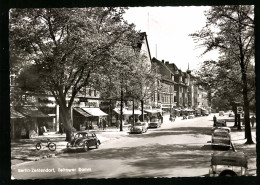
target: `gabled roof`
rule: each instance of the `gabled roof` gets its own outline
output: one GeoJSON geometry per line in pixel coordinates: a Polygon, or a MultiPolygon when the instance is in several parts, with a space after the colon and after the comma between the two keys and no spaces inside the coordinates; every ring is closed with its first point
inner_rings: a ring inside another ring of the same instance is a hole
{"type": "Polygon", "coordinates": [[[152,62],[155,62],[157,66],[161,67],[167,70],[168,72],[173,73],[166,65],[157,59],[153,57],[152,60],[152,62]]]}
{"type": "MultiPolygon", "coordinates": [[[[141,41],[145,40],[146,41],[148,50],[149,58],[151,60],[150,48],[149,47],[147,36],[146,32],[141,32],[140,35],[141,39],[140,37],[141,41]]],[[[137,47],[140,51],[143,43],[142,42],[140,42],[142,43],[138,43],[137,46],[137,47]]]]}

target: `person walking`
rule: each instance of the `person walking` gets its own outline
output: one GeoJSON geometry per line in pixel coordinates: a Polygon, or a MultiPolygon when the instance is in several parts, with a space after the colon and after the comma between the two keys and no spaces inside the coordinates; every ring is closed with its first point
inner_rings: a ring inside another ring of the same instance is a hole
{"type": "Polygon", "coordinates": [[[215,114],[213,117],[213,123],[214,121],[213,126],[216,126],[216,122],[217,120],[215,114]]]}
{"type": "Polygon", "coordinates": [[[64,131],[64,127],[62,122],[60,125],[60,134],[63,135],[64,131]]]}
{"type": "Polygon", "coordinates": [[[250,119],[252,127],[254,127],[255,121],[255,117],[253,115],[250,119]]]}

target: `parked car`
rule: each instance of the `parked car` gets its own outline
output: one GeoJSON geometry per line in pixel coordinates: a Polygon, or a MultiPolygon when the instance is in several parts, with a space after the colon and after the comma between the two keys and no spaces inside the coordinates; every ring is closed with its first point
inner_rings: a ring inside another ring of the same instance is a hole
{"type": "Polygon", "coordinates": [[[229,115],[229,117],[234,117],[236,115],[232,112],[230,112],[229,115]]]}
{"type": "Polygon", "coordinates": [[[154,118],[153,117],[149,123],[149,128],[156,128],[161,127],[161,123],[162,125],[161,121],[158,120],[160,119],[154,118]]]}
{"type": "Polygon", "coordinates": [[[77,133],[76,133],[72,141],[67,143],[67,148],[70,149],[81,149],[85,151],[88,151],[90,147],[93,147],[98,148],[101,143],[99,139],[97,137],[95,133],[90,133],[86,131],[81,131],[77,133]]]}
{"type": "Polygon", "coordinates": [[[143,133],[147,132],[148,128],[148,123],[146,122],[136,122],[135,125],[130,127],[129,130],[130,128],[130,133],[143,133]]]}
{"type": "Polygon", "coordinates": [[[203,116],[208,116],[209,115],[209,111],[207,110],[203,110],[202,113],[203,116]]]}
{"type": "Polygon", "coordinates": [[[189,116],[188,114],[188,119],[192,119],[196,117],[195,116],[194,114],[190,114],[189,116]]]}
{"type": "Polygon", "coordinates": [[[229,134],[231,131],[232,130],[228,127],[213,127],[211,130],[212,135],[214,131],[218,129],[221,129],[227,131],[229,134]]]}
{"type": "Polygon", "coordinates": [[[219,116],[224,116],[224,111],[219,111],[219,116]]]}
{"type": "Polygon", "coordinates": [[[211,143],[213,148],[225,149],[226,150],[230,149],[231,145],[232,145],[231,140],[231,136],[229,132],[223,129],[216,129],[212,134],[212,138],[211,143]]]}
{"type": "Polygon", "coordinates": [[[248,163],[247,156],[242,152],[236,152],[227,151],[223,152],[214,152],[211,156],[211,164],[209,172],[209,176],[211,177],[222,176],[247,176],[248,174],[248,163]]]}

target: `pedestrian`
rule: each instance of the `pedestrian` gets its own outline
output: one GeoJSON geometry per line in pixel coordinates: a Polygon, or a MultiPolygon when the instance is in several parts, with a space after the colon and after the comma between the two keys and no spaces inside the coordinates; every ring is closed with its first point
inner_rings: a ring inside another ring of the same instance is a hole
{"type": "Polygon", "coordinates": [[[251,122],[252,127],[254,127],[255,121],[255,117],[253,115],[250,120],[251,122]]]}
{"type": "Polygon", "coordinates": [[[62,122],[60,125],[60,134],[63,135],[64,131],[64,127],[62,122]]]}
{"type": "Polygon", "coordinates": [[[103,130],[105,130],[106,124],[105,119],[102,119],[103,130]]]}
{"type": "Polygon", "coordinates": [[[213,123],[214,121],[213,126],[216,126],[216,122],[217,120],[215,114],[213,117],[213,123]]]}
{"type": "Polygon", "coordinates": [[[120,122],[120,120],[118,118],[116,122],[116,127],[119,128],[120,122]]]}

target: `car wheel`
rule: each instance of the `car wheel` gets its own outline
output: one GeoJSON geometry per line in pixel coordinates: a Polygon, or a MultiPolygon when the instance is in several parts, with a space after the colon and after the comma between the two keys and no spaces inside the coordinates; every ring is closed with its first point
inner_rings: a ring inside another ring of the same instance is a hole
{"type": "Polygon", "coordinates": [[[41,145],[42,144],[38,143],[36,145],[36,150],[40,150],[41,149],[41,145]]]}
{"type": "Polygon", "coordinates": [[[226,176],[227,177],[233,177],[238,175],[234,172],[235,171],[228,170],[226,171],[221,172],[219,176],[222,177],[226,176]]]}
{"type": "Polygon", "coordinates": [[[89,147],[88,143],[84,143],[83,148],[83,149],[86,153],[89,149],[89,147]]]}
{"type": "Polygon", "coordinates": [[[99,147],[99,142],[97,140],[95,148],[98,149],[99,147]]]}
{"type": "Polygon", "coordinates": [[[55,151],[56,149],[56,144],[54,143],[50,143],[48,146],[49,150],[51,151],[55,151]]]}

